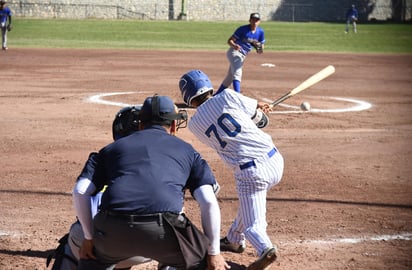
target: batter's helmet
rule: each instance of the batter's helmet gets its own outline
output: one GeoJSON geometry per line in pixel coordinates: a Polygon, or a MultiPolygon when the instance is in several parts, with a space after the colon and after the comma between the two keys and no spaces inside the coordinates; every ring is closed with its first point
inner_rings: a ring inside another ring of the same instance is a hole
{"type": "Polygon", "coordinates": [[[139,113],[141,109],[141,106],[134,105],[136,106],[129,106],[121,109],[116,115],[112,125],[112,129],[113,139],[116,140],[129,135],[134,132],[138,130],[139,124],[139,113]]]}
{"type": "Polygon", "coordinates": [[[179,86],[183,100],[190,107],[193,99],[206,93],[210,93],[213,94],[214,89],[207,75],[200,70],[192,70],[182,76],[179,82],[179,86]]]}

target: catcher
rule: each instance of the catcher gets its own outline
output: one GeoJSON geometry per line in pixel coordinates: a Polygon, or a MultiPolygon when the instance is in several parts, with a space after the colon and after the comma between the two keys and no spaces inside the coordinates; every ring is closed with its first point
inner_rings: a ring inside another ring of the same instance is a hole
{"type": "Polygon", "coordinates": [[[6,1],[2,0],[0,0],[0,26],[2,38],[2,50],[6,50],[8,49],[7,44],[7,32],[11,31],[12,29],[12,13],[9,7],[6,6],[6,1]]]}
{"type": "Polygon", "coordinates": [[[350,24],[352,24],[354,33],[357,33],[357,25],[358,15],[358,11],[355,6],[356,5],[352,5],[350,9],[347,10],[346,15],[346,26],[345,33],[348,33],[350,24]]]}
{"type": "MultiPolygon", "coordinates": [[[[49,266],[53,258],[54,260],[52,270],[76,270],[79,258],[79,249],[84,239],[84,234],[80,223],[77,221],[71,225],[69,233],[63,236],[59,241],[59,245],[53,253],[49,255],[46,262],[46,266],[49,266]]],[[[112,125],[113,140],[116,140],[125,137],[138,130],[139,118],[138,114],[140,110],[141,106],[129,106],[120,110],[116,115],[112,125]]],[[[78,179],[86,178],[91,179],[100,156],[95,152],[90,154],[88,159],[78,179]]],[[[117,264],[115,269],[130,269],[132,266],[151,261],[150,259],[138,256],[135,256],[120,262],[117,264]]],[[[102,190],[90,198],[90,202],[93,214],[94,215],[97,213],[103,192],[102,190]]]]}

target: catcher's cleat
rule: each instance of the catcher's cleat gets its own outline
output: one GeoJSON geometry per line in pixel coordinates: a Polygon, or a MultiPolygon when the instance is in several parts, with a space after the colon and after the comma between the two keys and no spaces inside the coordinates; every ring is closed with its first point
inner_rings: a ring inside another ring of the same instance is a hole
{"type": "Polygon", "coordinates": [[[271,264],[277,259],[276,248],[272,247],[274,248],[269,248],[265,250],[259,259],[249,265],[246,270],[265,270],[269,269],[271,264]]]}
{"type": "Polygon", "coordinates": [[[220,240],[220,250],[222,251],[226,251],[236,253],[240,253],[244,252],[245,248],[246,248],[245,245],[230,243],[226,236],[220,240]]]}

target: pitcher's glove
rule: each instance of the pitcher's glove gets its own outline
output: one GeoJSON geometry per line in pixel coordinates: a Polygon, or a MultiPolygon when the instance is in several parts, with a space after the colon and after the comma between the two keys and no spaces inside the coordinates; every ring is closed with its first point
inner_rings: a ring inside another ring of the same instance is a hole
{"type": "Polygon", "coordinates": [[[255,49],[258,54],[263,53],[263,48],[262,43],[257,41],[254,41],[250,43],[255,49]]]}
{"type": "Polygon", "coordinates": [[[7,31],[11,31],[13,28],[13,27],[10,23],[7,27],[7,31]]]}

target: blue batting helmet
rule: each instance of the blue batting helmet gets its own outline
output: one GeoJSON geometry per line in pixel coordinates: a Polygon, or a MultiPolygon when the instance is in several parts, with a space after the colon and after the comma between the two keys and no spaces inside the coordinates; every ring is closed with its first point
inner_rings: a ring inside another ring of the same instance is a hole
{"type": "Polygon", "coordinates": [[[190,106],[193,99],[206,93],[210,93],[213,94],[213,87],[207,75],[199,70],[191,70],[182,76],[179,82],[179,86],[181,93],[183,99],[186,105],[190,106]]]}

